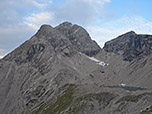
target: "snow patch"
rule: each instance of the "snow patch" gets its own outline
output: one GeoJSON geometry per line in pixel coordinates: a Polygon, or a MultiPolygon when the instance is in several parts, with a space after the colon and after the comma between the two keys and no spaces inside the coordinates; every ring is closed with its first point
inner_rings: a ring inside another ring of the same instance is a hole
{"type": "Polygon", "coordinates": [[[97,63],[102,66],[106,66],[106,62],[105,64],[102,60],[101,62],[97,63]]]}
{"type": "Polygon", "coordinates": [[[90,60],[94,61],[99,65],[104,66],[108,66],[110,64],[103,62],[105,61],[101,61],[93,57],[88,57],[90,60]]]}
{"type": "Polygon", "coordinates": [[[99,65],[102,66],[108,66],[110,64],[103,62],[105,61],[101,61],[93,57],[90,57],[86,55],[81,53],[80,51],[79,54],[86,56],[86,57],[95,62],[99,65]]]}
{"type": "Polygon", "coordinates": [[[123,83],[121,83],[121,84],[119,85],[123,87],[127,85],[123,83]]]}
{"type": "Polygon", "coordinates": [[[101,61],[93,57],[87,57],[91,60],[99,63],[101,61]]]}

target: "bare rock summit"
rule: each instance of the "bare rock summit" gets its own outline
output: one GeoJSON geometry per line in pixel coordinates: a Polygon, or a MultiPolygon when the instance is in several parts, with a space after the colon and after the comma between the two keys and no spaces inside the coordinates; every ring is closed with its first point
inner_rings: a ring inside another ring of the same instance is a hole
{"type": "Polygon", "coordinates": [[[118,37],[112,40],[107,42],[106,44],[105,42],[104,49],[107,52],[121,53],[123,55],[124,59],[124,60],[131,61],[134,59],[140,58],[144,56],[146,56],[152,54],[152,36],[150,35],[146,35],[136,34],[135,32],[131,31],[118,37]]]}

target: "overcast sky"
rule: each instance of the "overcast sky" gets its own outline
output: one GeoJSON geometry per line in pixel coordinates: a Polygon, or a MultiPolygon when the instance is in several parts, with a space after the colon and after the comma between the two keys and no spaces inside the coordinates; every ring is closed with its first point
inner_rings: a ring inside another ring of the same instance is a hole
{"type": "Polygon", "coordinates": [[[152,0],[0,0],[0,58],[2,57],[17,47],[26,40],[30,38],[39,28],[43,24],[49,24],[55,26],[65,21],[72,22],[74,24],[78,24],[84,27],[89,33],[92,39],[96,40],[101,47],[103,46],[105,42],[118,36],[124,33],[132,30],[140,34],[152,34],[152,17],[151,13],[152,9],[151,4],[152,6],[152,0]]]}

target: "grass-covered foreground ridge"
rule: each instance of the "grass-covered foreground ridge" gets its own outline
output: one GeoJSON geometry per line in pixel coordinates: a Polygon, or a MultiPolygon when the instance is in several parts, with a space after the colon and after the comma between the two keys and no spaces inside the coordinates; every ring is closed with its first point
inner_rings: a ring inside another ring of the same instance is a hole
{"type": "Polygon", "coordinates": [[[151,106],[147,108],[146,109],[141,111],[140,114],[152,114],[152,106],[151,106]]]}
{"type": "Polygon", "coordinates": [[[90,110],[94,108],[98,108],[95,106],[94,107],[94,102],[97,102],[98,106],[99,111],[100,110],[105,107],[108,106],[111,101],[111,100],[115,98],[115,95],[112,94],[107,92],[97,93],[95,93],[79,94],[79,90],[77,86],[73,84],[67,84],[60,88],[61,92],[62,91],[61,93],[53,103],[53,99],[49,101],[41,103],[38,108],[37,108],[30,113],[33,114],[77,114],[81,112],[82,113],[88,109],[90,110]]]}
{"type": "Polygon", "coordinates": [[[75,91],[76,87],[74,84],[66,84],[62,89],[64,90],[63,94],[57,98],[57,99],[53,104],[49,102],[42,103],[39,107],[39,108],[35,110],[30,114],[57,114],[61,112],[66,109],[69,105],[71,105],[72,102],[74,98],[73,95],[75,91]]]}

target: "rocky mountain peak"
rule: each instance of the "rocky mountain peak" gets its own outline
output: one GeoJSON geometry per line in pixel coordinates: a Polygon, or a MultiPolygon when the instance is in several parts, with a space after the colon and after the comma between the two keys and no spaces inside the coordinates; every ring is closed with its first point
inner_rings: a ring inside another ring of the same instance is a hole
{"type": "Polygon", "coordinates": [[[53,31],[54,33],[54,28],[52,26],[45,24],[44,25],[43,24],[35,35],[37,37],[42,37],[48,35],[50,35],[53,31]]]}
{"type": "Polygon", "coordinates": [[[71,57],[74,53],[79,52],[83,53],[89,56],[93,56],[95,55],[101,50],[97,43],[91,39],[87,31],[83,28],[77,25],[72,25],[72,23],[66,22],[63,23],[54,28],[52,26],[48,25],[45,24],[41,26],[37,33],[29,40],[24,43],[19,47],[5,57],[4,56],[4,60],[13,60],[17,63],[19,64],[23,63],[37,60],[40,55],[44,57],[44,60],[48,55],[48,57],[52,55],[54,53],[63,54],[70,57],[70,55],[71,57]]]}
{"type": "Polygon", "coordinates": [[[44,30],[42,31],[52,29],[54,28],[52,26],[47,24],[43,24],[43,26],[42,24],[39,30],[44,30]]]}
{"type": "Polygon", "coordinates": [[[137,35],[134,31],[130,31],[126,33],[120,36],[128,36],[137,35]]]}
{"type": "Polygon", "coordinates": [[[72,44],[74,48],[80,52],[84,53],[89,56],[93,56],[97,54],[101,49],[97,43],[90,38],[92,37],[90,37],[88,32],[82,27],[78,25],[74,24],[74,25],[68,22],[65,22],[61,24],[58,26],[54,28],[59,31],[67,37],[72,44]]]}
{"type": "Polygon", "coordinates": [[[58,27],[71,27],[73,24],[69,22],[66,21],[62,23],[57,26],[58,27]]]}
{"type": "Polygon", "coordinates": [[[113,52],[117,54],[122,54],[124,58],[124,60],[131,61],[136,58],[140,58],[146,55],[150,55],[152,52],[152,36],[150,35],[144,35],[136,34],[135,32],[131,31],[118,37],[110,41],[106,42],[104,46],[104,50],[108,52],[113,52]]]}
{"type": "Polygon", "coordinates": [[[53,30],[53,27],[50,25],[45,24],[43,25],[42,25],[38,31],[39,32],[37,33],[42,32],[48,33],[53,30]]]}

